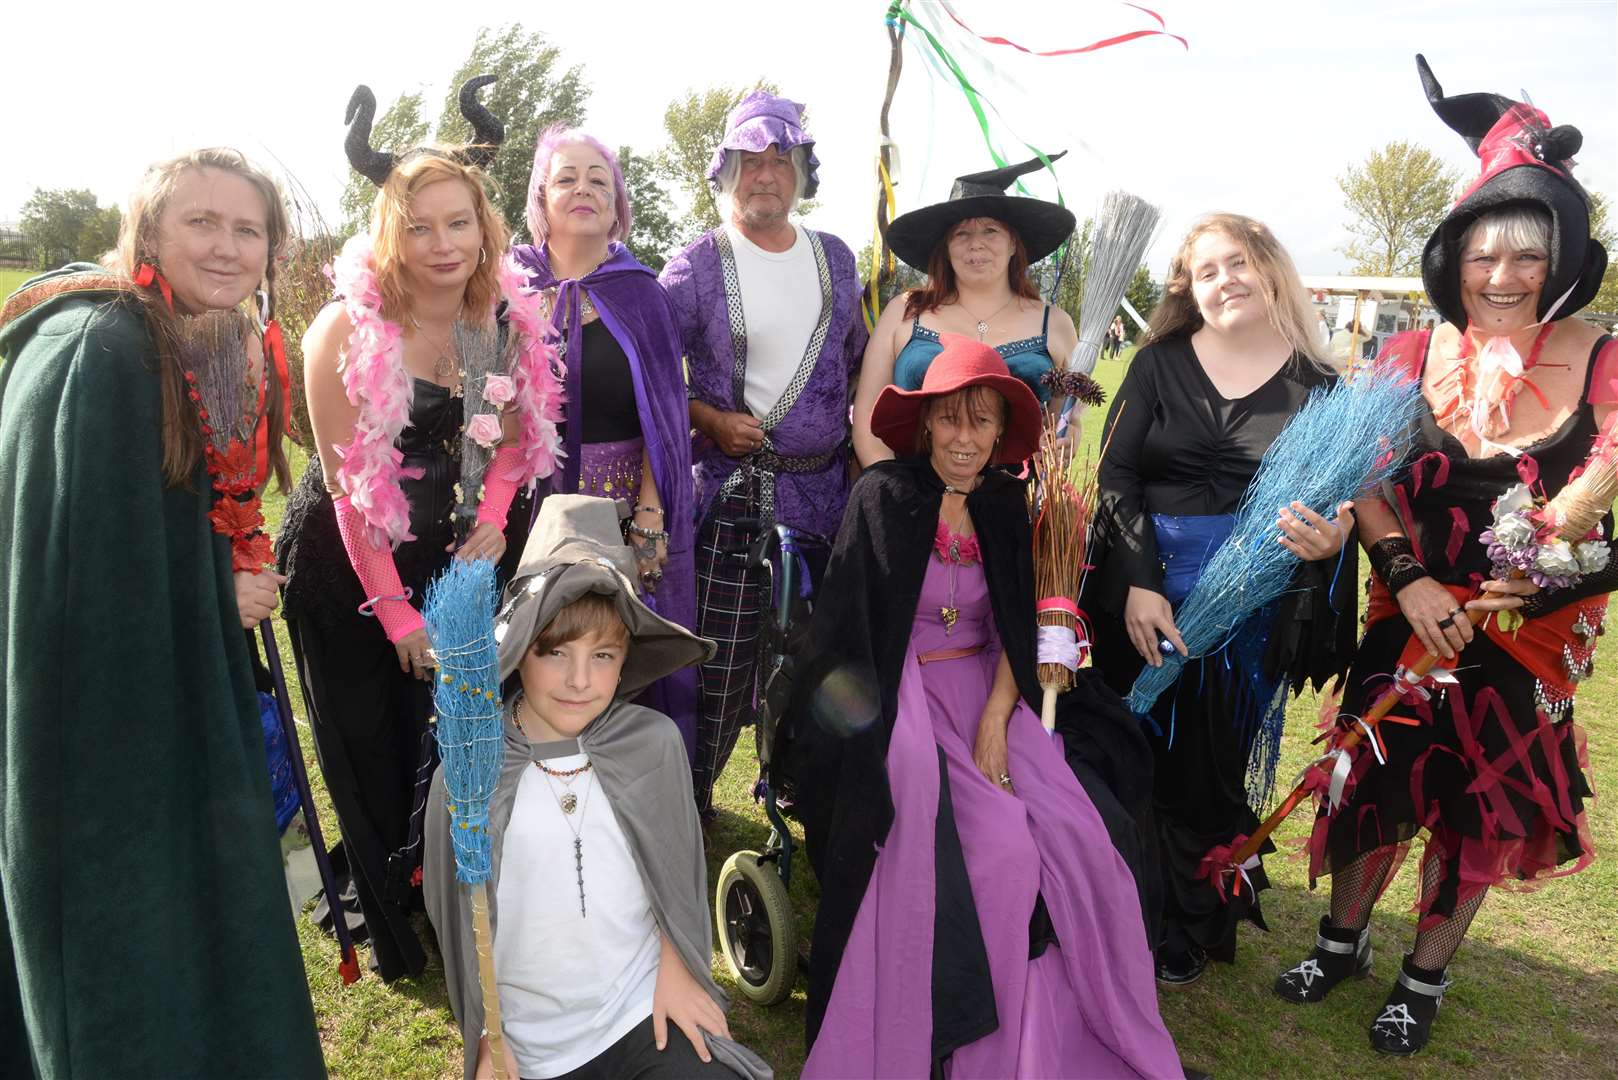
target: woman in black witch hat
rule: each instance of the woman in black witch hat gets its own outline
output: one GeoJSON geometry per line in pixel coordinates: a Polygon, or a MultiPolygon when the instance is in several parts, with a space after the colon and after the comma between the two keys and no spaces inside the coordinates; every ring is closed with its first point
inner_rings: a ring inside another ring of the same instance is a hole
{"type": "Polygon", "coordinates": [[[485,75],[463,85],[460,104],[477,140],[469,147],[422,147],[398,156],[369,147],[372,91],[360,86],[349,103],[346,147],[351,165],[379,187],[368,231],[350,239],[332,268],[338,298],[316,317],[304,339],[305,382],[315,453],[289,502],[276,548],[284,575],[287,621],[323,773],[340,824],[346,861],[378,969],[385,980],[421,973],[427,957],[409,922],[420,862],[420,809],[434,760],[427,730],[433,665],[419,608],[425,586],[453,557],[501,560],[511,569],[527,533],[528,509],[511,505],[518,490],[552,469],[557,443],[545,398],[561,396],[546,351],[519,316],[531,309],[505,289],[515,270],[501,271],[510,232],[486,193],[486,167],[504,135],[501,125],[474,97],[493,78],[485,75]]]}
{"type": "Polygon", "coordinates": [[[1019,177],[1037,171],[1064,155],[1060,154],[957,178],[948,200],[903,214],[890,224],[886,242],[900,259],[928,275],[926,284],[884,310],[866,348],[855,399],[853,441],[862,466],[893,457],[893,451],[870,431],[870,413],[881,390],[891,383],[908,390],[917,390],[933,357],[941,350],[940,333],[956,333],[994,346],[1012,371],[1045,402],[1051,393],[1039,379],[1077,346],[1077,334],[1069,314],[1042,301],[1028,275],[1028,267],[1056,251],[1074,230],[1075,216],[1062,206],[1039,199],[1007,195],[1005,189],[1019,177]]]}
{"type": "Polygon", "coordinates": [[[1436,113],[1480,155],[1482,172],[1430,238],[1423,255],[1423,284],[1446,324],[1393,339],[1382,363],[1398,363],[1421,381],[1424,402],[1409,475],[1381,499],[1358,500],[1359,533],[1374,569],[1365,632],[1346,685],[1340,716],[1356,717],[1383,693],[1397,672],[1430,653],[1450,675],[1415,689],[1397,711],[1410,722],[1377,726],[1375,752],[1354,758],[1336,806],[1316,818],[1311,874],[1332,874],[1331,902],[1311,954],[1276,979],[1275,992],[1292,1003],[1318,1003],[1341,979],[1370,971],[1369,914],[1417,833],[1426,829],[1415,941],[1369,1034],[1376,1051],[1407,1056],[1425,1045],[1448,981],[1446,970],[1491,885],[1533,882],[1578,871],[1593,858],[1583,804],[1589,796],[1583,735],[1573,720],[1574,685],[1588,673],[1618,566],[1611,553],[1612,517],[1587,543],[1542,543],[1525,517],[1510,512],[1556,494],[1581,466],[1617,402],[1618,346],[1597,327],[1570,317],[1593,298],[1602,280],[1607,253],[1590,235],[1588,198],[1569,172],[1582,138],[1574,127],[1551,127],[1539,110],[1494,94],[1445,95],[1423,59],[1417,57],[1424,87],[1436,113]],[[1511,566],[1529,570],[1527,578],[1503,580],[1511,566]],[[1469,610],[1491,613],[1475,628],[1469,610]]]}

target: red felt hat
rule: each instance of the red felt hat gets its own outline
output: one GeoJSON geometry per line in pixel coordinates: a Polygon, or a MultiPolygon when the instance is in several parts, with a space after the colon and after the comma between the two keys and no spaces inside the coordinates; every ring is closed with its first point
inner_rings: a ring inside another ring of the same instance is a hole
{"type": "Polygon", "coordinates": [[[941,334],[942,349],[928,366],[920,389],[904,390],[895,385],[886,386],[879,396],[871,414],[871,430],[901,457],[913,454],[916,443],[916,430],[925,402],[974,386],[985,386],[996,390],[1008,403],[1007,422],[1000,443],[1000,452],[995,463],[1018,463],[1030,457],[1038,447],[1042,428],[1039,402],[1031,389],[1012,374],[996,349],[981,342],[960,335],[941,334]]]}

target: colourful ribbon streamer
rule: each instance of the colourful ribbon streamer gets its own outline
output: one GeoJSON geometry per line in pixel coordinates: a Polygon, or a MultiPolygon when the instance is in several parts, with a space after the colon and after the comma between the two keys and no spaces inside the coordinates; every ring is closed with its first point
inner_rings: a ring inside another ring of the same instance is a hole
{"type": "Polygon", "coordinates": [[[1165,36],[1177,41],[1188,50],[1188,42],[1182,36],[1168,32],[1163,18],[1154,11],[1137,4],[1129,3],[1124,4],[1141,11],[1155,19],[1161,28],[1157,30],[1137,30],[1103,39],[1078,47],[1047,50],[1035,50],[1002,37],[980,34],[965,23],[946,0],[940,0],[940,6],[952,20],[964,30],[990,44],[1007,46],[1025,54],[1041,57],[1054,57],[1089,53],[1141,38],[1153,36],[1165,36]]]}

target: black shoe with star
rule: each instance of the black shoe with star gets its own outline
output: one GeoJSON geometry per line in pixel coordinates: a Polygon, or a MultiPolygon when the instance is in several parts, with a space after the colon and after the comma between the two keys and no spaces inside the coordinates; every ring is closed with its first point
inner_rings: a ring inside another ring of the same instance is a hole
{"type": "Polygon", "coordinates": [[[1331,925],[1327,917],[1321,918],[1315,947],[1302,963],[1281,973],[1273,985],[1274,992],[1283,999],[1295,1003],[1311,1004],[1321,1002],[1337,984],[1350,977],[1361,978],[1369,974],[1373,957],[1368,928],[1358,931],[1340,929],[1331,925]]]}
{"type": "Polygon", "coordinates": [[[1409,1056],[1421,1050],[1429,1041],[1432,1025],[1441,1004],[1444,993],[1450,985],[1444,969],[1432,970],[1415,967],[1408,953],[1404,959],[1400,973],[1379,1015],[1369,1029],[1370,1044],[1377,1051],[1388,1055],[1409,1056]]]}

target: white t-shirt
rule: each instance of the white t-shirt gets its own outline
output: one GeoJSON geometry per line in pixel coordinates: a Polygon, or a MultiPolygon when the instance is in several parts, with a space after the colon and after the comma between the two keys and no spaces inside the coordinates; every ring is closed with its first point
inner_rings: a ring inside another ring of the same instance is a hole
{"type": "Polygon", "coordinates": [[[794,225],[795,239],[790,249],[779,253],[762,250],[731,224],[725,226],[735,255],[747,335],[747,361],[744,395],[747,410],[762,420],[781,397],[805,353],[821,312],[821,293],[814,254],[804,230],[794,225]]]}
{"type": "MultiPolygon", "coordinates": [[[[594,1059],[651,1014],[662,940],[648,898],[622,830],[592,771],[582,774],[569,786],[531,766],[518,782],[511,816],[503,837],[496,905],[497,925],[493,949],[505,1036],[523,1077],[546,1078],[560,1076],[594,1059]],[[586,914],[581,916],[571,825],[580,830],[586,914]],[[575,794],[579,803],[573,815],[564,815],[557,801],[568,790],[575,794]]],[[[547,769],[565,771],[586,764],[586,755],[546,760],[547,769]]]]}

